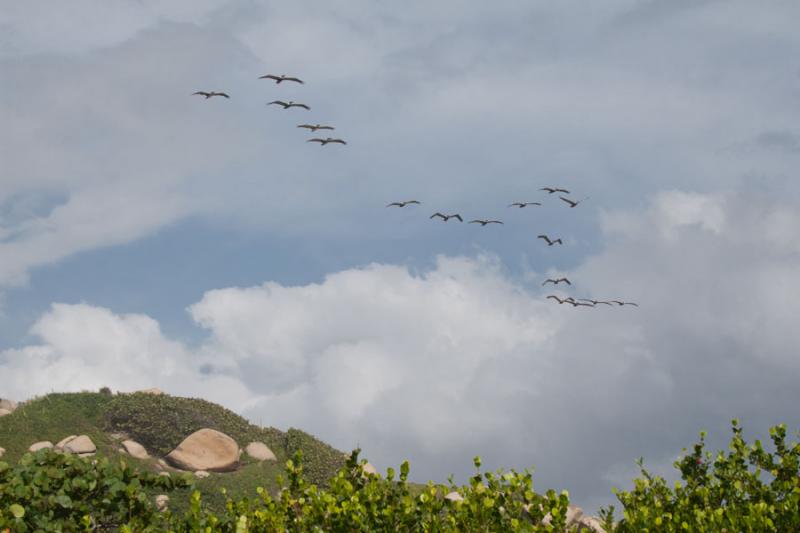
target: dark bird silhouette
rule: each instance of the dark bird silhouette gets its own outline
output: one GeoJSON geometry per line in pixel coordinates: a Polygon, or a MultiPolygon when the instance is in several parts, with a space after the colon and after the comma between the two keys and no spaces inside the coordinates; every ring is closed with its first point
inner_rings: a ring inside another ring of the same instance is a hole
{"type": "Polygon", "coordinates": [[[276,100],[267,104],[268,105],[276,104],[281,106],[285,109],[292,107],[298,107],[303,108],[310,111],[310,107],[304,104],[300,103],[296,103],[292,101],[287,102],[281,101],[276,100]]]}
{"type": "Polygon", "coordinates": [[[467,223],[477,223],[481,224],[482,227],[492,223],[499,224],[503,224],[503,222],[498,220],[485,220],[475,219],[477,220],[472,220],[467,223]]]}
{"type": "Polygon", "coordinates": [[[611,306],[612,304],[611,302],[607,301],[602,301],[590,299],[578,299],[581,301],[589,302],[595,305],[599,304],[603,304],[611,306]]]}
{"type": "Polygon", "coordinates": [[[574,208],[575,207],[580,203],[589,198],[587,195],[587,197],[582,199],[582,200],[575,201],[564,197],[563,196],[559,196],[560,199],[565,202],[568,203],[570,208],[574,208]]]}
{"type": "Polygon", "coordinates": [[[221,96],[225,98],[229,98],[231,97],[227,94],[222,92],[214,92],[198,91],[192,94],[195,95],[200,95],[205,96],[206,100],[214,96],[221,96]]]}
{"type": "Polygon", "coordinates": [[[435,213],[428,218],[432,219],[436,217],[442,218],[441,219],[445,222],[446,222],[451,218],[455,218],[459,220],[461,222],[463,222],[463,218],[458,214],[446,215],[439,212],[437,212],[435,213]]]}
{"type": "Polygon", "coordinates": [[[513,203],[508,205],[508,207],[514,207],[523,208],[529,205],[536,205],[540,206],[543,205],[539,202],[515,202],[513,203]]]}
{"type": "Polygon", "coordinates": [[[276,84],[279,84],[284,81],[292,81],[298,83],[303,84],[304,82],[298,78],[285,75],[275,76],[277,75],[267,74],[258,78],[261,79],[270,79],[275,80],[276,84]]]}
{"type": "Polygon", "coordinates": [[[593,303],[584,302],[572,300],[573,301],[567,302],[572,304],[574,308],[575,307],[580,306],[585,306],[594,307],[593,303]]]}
{"type": "Polygon", "coordinates": [[[321,147],[329,143],[336,143],[344,145],[348,144],[344,140],[340,139],[335,139],[329,137],[325,139],[319,138],[315,138],[307,140],[306,142],[319,142],[321,147]]]}
{"type": "Polygon", "coordinates": [[[331,126],[322,125],[318,124],[313,125],[309,124],[302,124],[297,126],[297,128],[304,128],[308,129],[312,132],[316,132],[318,130],[334,130],[335,128],[331,126]]]}
{"type": "Polygon", "coordinates": [[[556,243],[563,245],[561,238],[559,238],[552,240],[546,235],[538,235],[537,238],[543,239],[547,242],[548,246],[551,246],[556,243]]]}
{"type": "Polygon", "coordinates": [[[558,192],[562,192],[566,194],[567,194],[571,193],[567,190],[559,188],[545,187],[543,188],[538,189],[542,191],[546,191],[550,194],[552,194],[558,192]]]}
{"type": "Polygon", "coordinates": [[[413,204],[421,204],[421,202],[416,200],[409,200],[407,201],[397,202],[393,202],[387,205],[386,207],[396,206],[401,207],[405,207],[406,205],[413,204]]]}
{"type": "Polygon", "coordinates": [[[633,302],[625,302],[617,300],[611,300],[610,302],[618,304],[619,306],[630,305],[638,307],[638,304],[633,302]]]}
{"type": "Polygon", "coordinates": [[[559,304],[567,303],[571,303],[570,298],[568,298],[562,299],[555,295],[549,295],[545,298],[548,299],[552,299],[556,300],[559,304]]]}
{"type": "Polygon", "coordinates": [[[549,278],[545,280],[542,284],[542,286],[543,286],[549,282],[555,284],[553,285],[558,285],[559,283],[564,282],[569,285],[571,285],[571,284],[570,280],[565,277],[560,278],[556,279],[549,278]]]}

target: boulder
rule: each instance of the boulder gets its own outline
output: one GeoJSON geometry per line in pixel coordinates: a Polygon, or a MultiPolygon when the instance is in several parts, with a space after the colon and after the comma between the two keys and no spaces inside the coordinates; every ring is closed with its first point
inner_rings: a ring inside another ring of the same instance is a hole
{"type": "MultiPolygon", "coordinates": [[[[566,517],[566,524],[567,528],[571,528],[578,525],[583,518],[583,512],[581,508],[573,505],[569,505],[567,510],[566,517]]],[[[542,521],[543,524],[548,525],[550,524],[552,519],[549,512],[542,521]]]]}
{"type": "Polygon", "coordinates": [[[31,452],[35,452],[43,449],[53,449],[53,443],[49,441],[41,441],[33,444],[27,449],[31,452]]]}
{"type": "Polygon", "coordinates": [[[447,500],[455,502],[462,501],[464,500],[463,496],[459,493],[455,491],[451,491],[453,492],[450,492],[446,495],[443,497],[447,500]]]}
{"type": "Polygon", "coordinates": [[[131,456],[140,459],[145,459],[149,458],[149,455],[145,448],[140,444],[132,440],[124,440],[121,444],[125,452],[131,456]]]}
{"type": "Polygon", "coordinates": [[[3,409],[8,411],[11,412],[15,411],[17,409],[18,405],[15,401],[8,399],[0,399],[0,409],[3,409]]]}
{"type": "Polygon", "coordinates": [[[163,471],[159,473],[158,476],[165,477],[170,477],[170,473],[165,471],[163,471]]]}
{"type": "Polygon", "coordinates": [[[206,478],[210,476],[210,472],[203,470],[199,470],[193,473],[198,478],[203,479],[201,478],[206,478]]]}
{"type": "Polygon", "coordinates": [[[178,468],[191,471],[203,470],[212,471],[228,471],[235,470],[238,465],[239,453],[239,446],[230,436],[213,429],[203,428],[190,435],[166,456],[167,461],[178,468]]]}
{"type": "Polygon", "coordinates": [[[364,474],[373,475],[379,475],[378,471],[376,469],[371,463],[367,462],[366,463],[362,465],[362,469],[364,473],[364,474]]]}
{"type": "Polygon", "coordinates": [[[576,531],[578,532],[591,533],[606,533],[606,530],[603,528],[602,523],[599,518],[591,516],[586,516],[581,519],[578,523],[576,531]]]}
{"type": "Polygon", "coordinates": [[[0,417],[11,414],[13,412],[9,410],[4,408],[0,408],[0,417]]]}
{"type": "Polygon", "coordinates": [[[271,449],[261,442],[250,442],[245,448],[245,452],[251,457],[259,461],[263,461],[267,460],[272,461],[277,461],[275,454],[271,450],[271,449]]]}
{"type": "Polygon", "coordinates": [[[77,454],[83,457],[94,454],[96,451],[96,446],[87,435],[81,435],[68,440],[63,446],[63,450],[69,452],[77,454]]]}
{"type": "Polygon", "coordinates": [[[0,458],[4,455],[6,450],[4,448],[0,447],[0,458]]]}
{"type": "Polygon", "coordinates": [[[65,445],[71,440],[76,438],[78,436],[76,435],[71,435],[61,440],[57,443],[56,443],[54,447],[59,450],[63,450],[65,445]]]}
{"type": "Polygon", "coordinates": [[[155,501],[158,511],[166,511],[169,501],[169,496],[164,494],[160,494],[155,497],[155,501]]]}

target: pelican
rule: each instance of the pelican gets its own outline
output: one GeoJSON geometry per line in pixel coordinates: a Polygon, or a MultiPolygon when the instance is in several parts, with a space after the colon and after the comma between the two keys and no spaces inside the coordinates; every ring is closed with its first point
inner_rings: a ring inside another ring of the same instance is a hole
{"type": "Polygon", "coordinates": [[[571,193],[567,190],[559,188],[545,187],[543,188],[538,189],[542,191],[546,191],[550,194],[552,194],[556,192],[562,192],[566,194],[567,194],[571,193]]]}
{"type": "Polygon", "coordinates": [[[285,109],[292,107],[300,107],[310,111],[310,107],[304,104],[299,103],[295,103],[292,101],[287,102],[281,101],[276,100],[267,104],[268,105],[276,104],[281,106],[285,109]]]}
{"type": "Polygon", "coordinates": [[[312,132],[316,132],[318,130],[334,130],[335,128],[331,126],[322,125],[318,124],[313,125],[309,124],[302,124],[297,126],[297,128],[304,128],[308,129],[312,132]]]}
{"type": "Polygon", "coordinates": [[[421,202],[416,200],[409,200],[407,201],[397,202],[393,202],[387,205],[386,207],[396,206],[401,207],[405,207],[406,205],[413,204],[421,204],[421,202]]]}
{"type": "Polygon", "coordinates": [[[298,78],[285,75],[275,76],[277,75],[267,74],[258,78],[261,79],[270,79],[275,80],[276,84],[279,84],[284,81],[291,81],[303,84],[304,82],[298,78]]]}
{"type": "Polygon", "coordinates": [[[578,299],[581,301],[589,302],[595,305],[599,304],[603,304],[611,306],[612,304],[611,302],[607,301],[602,301],[590,299],[578,299]]]}
{"type": "Polygon", "coordinates": [[[587,195],[587,197],[582,199],[582,200],[575,201],[564,197],[563,196],[559,196],[560,199],[565,202],[568,203],[570,208],[574,208],[575,207],[580,203],[589,198],[587,195]]]}
{"type": "Polygon", "coordinates": [[[344,145],[348,144],[343,140],[341,139],[336,139],[328,137],[329,138],[324,139],[320,138],[315,138],[307,140],[306,142],[319,142],[321,147],[329,143],[338,143],[344,145]]]}
{"type": "Polygon", "coordinates": [[[508,207],[514,207],[523,208],[529,205],[536,205],[540,206],[543,205],[539,202],[515,202],[513,203],[508,205],[508,207]]]}
{"type": "Polygon", "coordinates": [[[214,96],[221,96],[225,98],[229,98],[231,97],[227,94],[223,92],[214,92],[198,91],[192,94],[195,95],[200,95],[205,96],[206,100],[214,96]]]}
{"type": "Polygon", "coordinates": [[[451,218],[455,218],[457,219],[461,222],[463,222],[463,218],[458,214],[446,215],[439,212],[437,212],[432,215],[428,218],[432,219],[436,217],[442,218],[441,219],[445,222],[446,222],[451,218]]]}
{"type": "Polygon", "coordinates": [[[625,302],[617,300],[611,300],[610,302],[618,304],[619,306],[630,305],[638,307],[638,304],[633,302],[625,302]]]}
{"type": "Polygon", "coordinates": [[[542,286],[543,286],[549,282],[555,284],[553,285],[558,285],[559,283],[564,282],[569,285],[571,285],[571,284],[570,280],[565,277],[560,278],[556,279],[549,278],[545,280],[542,284],[542,286]]]}
{"type": "Polygon", "coordinates": [[[538,235],[537,238],[543,239],[547,242],[548,246],[551,246],[556,243],[563,245],[561,238],[559,238],[552,240],[546,235],[538,235]]]}
{"type": "Polygon", "coordinates": [[[467,223],[477,223],[481,224],[482,227],[492,223],[499,224],[503,224],[503,222],[498,220],[485,220],[475,219],[477,220],[472,220],[467,223]]]}

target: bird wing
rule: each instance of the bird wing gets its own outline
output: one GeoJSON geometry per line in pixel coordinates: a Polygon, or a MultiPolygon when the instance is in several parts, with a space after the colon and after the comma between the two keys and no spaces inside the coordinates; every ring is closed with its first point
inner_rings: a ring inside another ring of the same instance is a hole
{"type": "Polygon", "coordinates": [[[490,220],[486,222],[489,224],[493,223],[500,224],[505,224],[501,221],[497,220],[490,220]]]}
{"type": "Polygon", "coordinates": [[[632,305],[638,307],[638,304],[637,304],[633,302],[624,302],[623,305],[632,305]]]}
{"type": "Polygon", "coordinates": [[[290,105],[287,102],[281,101],[276,100],[276,101],[269,102],[267,105],[277,104],[286,107],[290,105]]]}
{"type": "Polygon", "coordinates": [[[275,75],[268,74],[260,77],[258,78],[260,79],[272,79],[277,81],[281,79],[281,78],[275,75]]]}
{"type": "Polygon", "coordinates": [[[542,284],[542,286],[543,286],[549,282],[556,284],[555,280],[547,278],[542,284]]]}
{"type": "Polygon", "coordinates": [[[563,243],[561,239],[562,238],[559,238],[554,240],[551,242],[556,243],[556,242],[563,245],[563,243]]]}
{"type": "Polygon", "coordinates": [[[555,190],[554,188],[554,192],[562,192],[566,194],[570,194],[570,191],[563,189],[556,188],[555,190]]]}
{"type": "Polygon", "coordinates": [[[449,217],[451,218],[456,218],[461,222],[463,222],[463,218],[458,214],[454,214],[449,217]]]}
{"type": "Polygon", "coordinates": [[[400,202],[393,202],[391,203],[386,205],[386,207],[395,206],[403,207],[403,204],[400,202]]]}
{"type": "Polygon", "coordinates": [[[560,278],[559,281],[563,281],[567,283],[568,285],[572,285],[571,284],[570,280],[564,277],[562,278],[560,278]]]}
{"type": "Polygon", "coordinates": [[[307,142],[319,142],[324,144],[326,142],[324,139],[318,138],[313,138],[306,141],[307,142]]]}
{"type": "Polygon", "coordinates": [[[524,204],[521,202],[514,202],[516,203],[509,204],[508,207],[524,207],[524,204]]]}
{"type": "Polygon", "coordinates": [[[328,130],[334,130],[335,128],[331,126],[317,126],[317,129],[323,130],[321,129],[328,130]]]}
{"type": "Polygon", "coordinates": [[[340,139],[332,139],[327,142],[333,143],[337,143],[345,145],[347,144],[344,140],[340,139]]]}
{"type": "Polygon", "coordinates": [[[428,218],[432,219],[437,216],[445,220],[447,220],[447,217],[441,213],[437,212],[435,213],[428,218]]]}
{"type": "Polygon", "coordinates": [[[545,239],[545,240],[549,241],[549,239],[547,235],[538,235],[537,238],[545,239]]]}
{"type": "Polygon", "coordinates": [[[408,200],[410,201],[406,201],[405,204],[421,204],[421,202],[416,200],[408,200]]]}
{"type": "Polygon", "coordinates": [[[308,105],[304,104],[292,103],[294,104],[290,104],[289,107],[301,107],[307,109],[305,110],[310,110],[310,108],[308,105]]]}
{"type": "Polygon", "coordinates": [[[573,206],[577,205],[577,202],[571,200],[563,197],[564,196],[559,196],[560,199],[565,202],[573,206]]]}
{"type": "Polygon", "coordinates": [[[230,98],[231,97],[227,94],[223,92],[217,92],[213,94],[215,94],[219,96],[222,96],[226,98],[230,98]]]}
{"type": "Polygon", "coordinates": [[[524,205],[536,205],[540,206],[543,205],[539,202],[528,202],[524,205]]]}
{"type": "Polygon", "coordinates": [[[204,91],[199,91],[191,94],[194,95],[198,95],[209,96],[209,93],[204,91]]]}
{"type": "Polygon", "coordinates": [[[546,191],[550,193],[556,192],[555,191],[555,189],[547,187],[542,188],[538,189],[542,191],[546,191]]]}
{"type": "Polygon", "coordinates": [[[303,84],[304,82],[298,78],[294,77],[283,77],[282,80],[285,81],[293,81],[298,83],[303,84]]]}
{"type": "Polygon", "coordinates": [[[304,128],[309,129],[313,131],[317,129],[315,126],[306,124],[301,124],[303,125],[297,125],[297,128],[304,128]]]}
{"type": "Polygon", "coordinates": [[[477,220],[472,220],[467,223],[477,223],[484,224],[484,221],[475,219],[477,220]]]}

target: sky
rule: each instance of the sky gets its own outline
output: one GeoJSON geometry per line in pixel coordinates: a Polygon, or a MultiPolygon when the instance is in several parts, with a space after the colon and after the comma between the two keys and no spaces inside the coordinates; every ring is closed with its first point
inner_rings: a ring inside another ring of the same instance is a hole
{"type": "Polygon", "coordinates": [[[664,0],[441,2],[162,0],[73,1],[0,4],[0,396],[20,400],[51,391],[162,389],[172,394],[207,398],[266,426],[303,428],[344,451],[358,446],[379,470],[410,459],[413,480],[466,479],[475,454],[490,468],[533,468],[536,489],[569,489],[573,502],[590,511],[615,501],[611,487],[630,488],[638,457],[660,474],[707,429],[712,450],[726,446],[731,418],[742,419],[746,438],[767,440],[768,426],[785,422],[793,433],[800,426],[796,316],[800,316],[800,126],[800,5],[788,0],[772,2],[664,0]],[[348,144],[317,146],[298,123],[330,123],[348,144]],[[640,307],[557,305],[548,295],[635,301],[640,307]],[[540,188],[563,187],[581,204],[573,208],[540,188]],[[267,73],[299,76],[303,85],[257,79],[267,73]],[[274,99],[304,102],[311,111],[265,105],[274,99]],[[463,214],[466,222],[429,220],[436,211],[463,214]],[[548,276],[567,276],[573,285],[541,286],[548,276]],[[192,96],[192,92],[225,91],[231,99],[192,96]],[[564,240],[551,248],[535,236],[544,233],[564,240]],[[399,209],[385,204],[411,198],[423,203],[399,209]],[[504,225],[467,224],[473,218],[498,218],[504,225]],[[542,206],[508,208],[515,201],[539,201],[542,206]]]}

